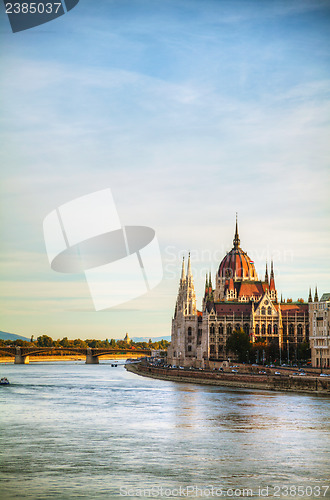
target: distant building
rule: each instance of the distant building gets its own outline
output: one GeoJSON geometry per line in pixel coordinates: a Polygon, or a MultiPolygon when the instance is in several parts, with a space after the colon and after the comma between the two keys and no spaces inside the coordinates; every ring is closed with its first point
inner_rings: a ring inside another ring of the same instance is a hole
{"type": "Polygon", "coordinates": [[[127,332],[124,339],[124,341],[128,344],[130,344],[132,341],[129,337],[127,332]]]}
{"type": "Polygon", "coordinates": [[[201,311],[197,310],[196,298],[189,254],[187,272],[183,262],[179,288],[172,325],[171,345],[168,351],[168,360],[172,365],[203,367],[215,366],[215,362],[224,362],[228,357],[226,350],[226,340],[233,331],[242,329],[249,335],[252,342],[262,342],[273,345],[278,352],[285,350],[292,360],[296,358],[298,343],[309,342],[309,318],[308,303],[278,300],[272,261],[269,275],[267,263],[264,280],[259,279],[253,262],[240,246],[237,221],[232,250],[226,254],[219,266],[215,279],[214,289],[210,275],[206,277],[205,290],[201,311]]]}
{"type": "Polygon", "coordinates": [[[309,302],[310,339],[310,343],[312,359],[312,365],[316,367],[323,367],[330,368],[330,293],[324,293],[319,301],[316,289],[314,302],[309,302]]]}

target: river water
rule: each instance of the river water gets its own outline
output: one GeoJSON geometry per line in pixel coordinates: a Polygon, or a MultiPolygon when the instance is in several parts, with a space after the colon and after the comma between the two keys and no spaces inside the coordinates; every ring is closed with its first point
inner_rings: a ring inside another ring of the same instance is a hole
{"type": "Polygon", "coordinates": [[[111,367],[111,362],[103,361],[99,366],[73,362],[37,363],[26,365],[0,365],[0,376],[8,376],[11,386],[0,387],[1,415],[0,453],[1,481],[0,499],[92,499],[153,497],[158,498],[217,498],[253,497],[258,498],[330,498],[329,479],[329,399],[315,396],[213,387],[163,381],[145,378],[126,372],[123,366],[111,367]]]}

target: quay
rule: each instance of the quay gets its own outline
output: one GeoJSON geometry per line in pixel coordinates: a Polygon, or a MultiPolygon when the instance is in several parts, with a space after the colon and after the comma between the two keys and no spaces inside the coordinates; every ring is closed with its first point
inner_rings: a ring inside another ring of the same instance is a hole
{"type": "Polygon", "coordinates": [[[139,362],[139,363],[125,365],[126,370],[135,374],[147,377],[170,381],[199,384],[230,387],[246,389],[254,389],[291,392],[306,393],[319,395],[330,396],[330,377],[323,377],[311,375],[306,376],[284,375],[279,376],[271,374],[262,375],[258,374],[221,372],[208,370],[168,368],[153,366],[139,362]]]}

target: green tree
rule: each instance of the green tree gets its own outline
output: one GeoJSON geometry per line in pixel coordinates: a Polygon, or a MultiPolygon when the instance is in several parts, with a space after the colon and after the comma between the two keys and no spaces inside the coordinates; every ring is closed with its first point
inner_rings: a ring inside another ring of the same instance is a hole
{"type": "Polygon", "coordinates": [[[42,335],[37,338],[37,346],[40,347],[53,347],[54,343],[52,338],[46,335],[42,335]]]}
{"type": "Polygon", "coordinates": [[[302,342],[298,344],[298,350],[297,354],[298,356],[298,360],[304,360],[304,361],[308,360],[311,356],[311,352],[310,347],[308,342],[302,342]]]}
{"type": "Polygon", "coordinates": [[[73,341],[74,347],[81,348],[85,348],[87,347],[87,343],[84,341],[78,338],[73,341]]]}
{"type": "Polygon", "coordinates": [[[249,335],[245,333],[241,328],[239,331],[234,331],[228,338],[226,343],[226,347],[227,351],[231,351],[238,356],[238,361],[242,363],[243,362],[247,362],[249,358],[249,354],[251,349],[251,345],[249,335]]]}
{"type": "Polygon", "coordinates": [[[67,337],[65,337],[58,343],[63,347],[70,347],[70,342],[67,337]]]}

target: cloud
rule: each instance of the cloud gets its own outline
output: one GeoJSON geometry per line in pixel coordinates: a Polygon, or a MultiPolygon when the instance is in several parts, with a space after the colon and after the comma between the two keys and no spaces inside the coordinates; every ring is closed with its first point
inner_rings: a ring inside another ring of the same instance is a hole
{"type": "Polygon", "coordinates": [[[168,334],[183,251],[196,250],[195,268],[198,293],[202,293],[205,268],[215,271],[224,253],[231,247],[235,211],[239,213],[242,246],[255,259],[259,271],[263,269],[265,259],[276,255],[279,283],[294,296],[302,295],[315,280],[325,289],[329,281],[329,236],[326,229],[329,219],[329,72],[323,55],[327,37],[320,16],[329,9],[325,2],[289,2],[265,3],[241,2],[239,10],[230,2],[181,2],[166,2],[159,12],[152,2],[147,13],[138,1],[129,13],[120,2],[112,4],[111,16],[106,2],[100,2],[100,10],[91,12],[86,5],[77,11],[72,33],[64,33],[71,17],[54,26],[54,32],[41,32],[6,43],[5,70],[1,85],[6,98],[1,137],[4,145],[1,204],[4,215],[2,221],[2,270],[8,293],[3,299],[8,310],[8,325],[23,324],[25,311],[32,322],[46,324],[47,312],[60,330],[64,332],[66,320],[74,332],[82,327],[86,333],[95,320],[105,336],[108,314],[81,319],[78,312],[88,309],[79,277],[67,278],[51,272],[46,258],[42,232],[42,219],[56,207],[74,198],[107,186],[111,187],[123,224],[144,224],[156,228],[168,270],[163,283],[154,293],[126,306],[150,316],[155,311],[155,332],[152,322],[123,309],[111,323],[119,330],[125,325],[142,330],[145,320],[149,332],[168,334]],[[165,250],[174,246],[175,260],[170,263],[165,250]],[[213,258],[207,261],[204,251],[209,250],[213,258]],[[85,16],[92,12],[87,24],[85,16]]]}

